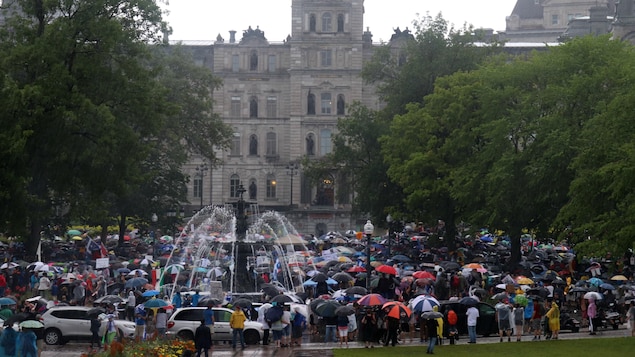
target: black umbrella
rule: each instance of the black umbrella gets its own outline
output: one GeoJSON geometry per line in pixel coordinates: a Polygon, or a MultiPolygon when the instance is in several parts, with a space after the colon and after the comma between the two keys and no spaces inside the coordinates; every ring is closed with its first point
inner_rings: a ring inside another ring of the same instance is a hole
{"type": "Polygon", "coordinates": [[[222,302],[220,299],[214,298],[207,296],[205,296],[200,299],[198,303],[198,306],[217,306],[222,304],[222,302]]]}
{"type": "Polygon", "coordinates": [[[20,323],[27,320],[33,319],[33,318],[32,314],[26,313],[18,313],[11,316],[6,320],[4,322],[4,326],[11,326],[16,323],[20,323]]]}
{"type": "Polygon", "coordinates": [[[536,295],[542,297],[540,298],[545,298],[549,295],[549,291],[547,289],[543,288],[531,288],[526,291],[526,295],[536,295]]]}
{"type": "Polygon", "coordinates": [[[352,306],[347,305],[345,306],[341,306],[337,307],[335,311],[335,315],[340,316],[347,316],[355,314],[355,308],[352,306]]]}
{"type": "Polygon", "coordinates": [[[96,317],[100,315],[101,314],[105,313],[105,309],[100,307],[94,307],[87,311],[87,316],[92,317],[96,317]]]}
{"type": "Polygon", "coordinates": [[[367,289],[361,286],[354,286],[345,290],[346,294],[349,295],[365,295],[368,293],[367,289]]]}
{"type": "Polygon", "coordinates": [[[279,304],[290,303],[294,302],[294,299],[287,295],[281,294],[274,297],[269,301],[271,302],[275,302],[279,304]]]}
{"type": "Polygon", "coordinates": [[[468,306],[477,306],[479,302],[476,298],[467,296],[469,297],[463,297],[460,301],[459,299],[459,303],[468,306]]]}
{"type": "Polygon", "coordinates": [[[265,313],[265,319],[268,321],[275,322],[280,320],[282,316],[284,311],[282,307],[277,305],[268,309],[265,313]]]}
{"type": "Polygon", "coordinates": [[[325,317],[331,317],[336,316],[336,312],[337,308],[341,307],[342,305],[338,302],[334,300],[326,300],[325,302],[317,306],[314,311],[318,316],[325,317]]]}
{"type": "Polygon", "coordinates": [[[397,261],[400,262],[410,262],[411,260],[410,258],[404,255],[396,255],[392,257],[391,256],[391,260],[397,261]]]}
{"type": "Polygon", "coordinates": [[[443,271],[458,271],[461,267],[458,263],[450,261],[442,261],[438,264],[445,270],[443,271]]]}
{"type": "Polygon", "coordinates": [[[351,281],[355,279],[352,276],[345,272],[340,272],[338,273],[333,275],[332,278],[333,279],[340,283],[346,283],[351,281]]]}
{"type": "Polygon", "coordinates": [[[328,300],[320,299],[316,299],[312,301],[311,302],[309,305],[310,309],[313,311],[320,305],[326,302],[328,300]]]}
{"type": "Polygon", "coordinates": [[[251,301],[247,299],[241,298],[231,303],[235,306],[238,306],[242,308],[251,308],[252,304],[252,302],[251,301]]]}
{"type": "Polygon", "coordinates": [[[317,283],[325,282],[328,280],[328,276],[326,274],[319,272],[321,273],[317,273],[309,280],[311,280],[317,283]]]}
{"type": "Polygon", "coordinates": [[[124,300],[120,296],[114,295],[106,295],[104,296],[99,298],[94,301],[94,303],[99,304],[103,303],[112,304],[122,303],[124,300]]]}
{"type": "Polygon", "coordinates": [[[261,284],[261,288],[262,292],[269,296],[273,296],[272,297],[280,294],[281,292],[279,288],[274,285],[270,284],[261,284]]]}
{"type": "Polygon", "coordinates": [[[138,288],[148,283],[148,280],[145,278],[140,277],[136,277],[126,281],[125,285],[125,288],[138,288]]]}

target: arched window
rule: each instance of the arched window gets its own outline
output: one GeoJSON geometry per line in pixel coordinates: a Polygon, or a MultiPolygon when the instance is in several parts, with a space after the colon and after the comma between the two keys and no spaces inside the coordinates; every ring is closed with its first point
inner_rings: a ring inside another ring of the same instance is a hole
{"type": "Polygon", "coordinates": [[[276,181],[274,176],[272,175],[268,175],[267,178],[266,197],[270,199],[275,198],[276,198],[276,189],[277,181],[276,181]]]}
{"type": "Polygon", "coordinates": [[[339,94],[337,98],[337,115],[345,115],[345,99],[343,94],[339,94]]]}
{"type": "Polygon", "coordinates": [[[266,155],[269,156],[273,156],[277,155],[277,137],[276,133],[272,132],[270,132],[266,134],[266,155]]]}
{"type": "Polygon", "coordinates": [[[256,135],[254,134],[253,133],[250,137],[249,150],[249,155],[252,156],[257,156],[258,154],[258,139],[256,135]]]}
{"type": "Polygon", "coordinates": [[[250,118],[257,118],[258,116],[258,101],[256,96],[250,98],[250,118]]]}
{"type": "Polygon", "coordinates": [[[255,51],[251,51],[250,60],[250,70],[252,71],[256,71],[258,66],[258,56],[256,51],[254,50],[255,51]]]}
{"type": "Polygon", "coordinates": [[[337,32],[339,33],[343,33],[344,31],[344,15],[342,14],[338,14],[337,23],[337,32]]]}
{"type": "Polygon", "coordinates": [[[238,189],[240,185],[240,179],[238,175],[235,174],[230,177],[230,197],[233,198],[239,198],[238,189]]]}
{"type": "Polygon", "coordinates": [[[307,114],[310,115],[315,115],[316,108],[314,107],[316,106],[315,99],[315,95],[312,93],[310,91],[307,97],[307,114]]]}
{"type": "Polygon", "coordinates": [[[332,32],[332,18],[330,13],[328,12],[327,12],[322,15],[322,32],[332,32]]]}
{"type": "Polygon", "coordinates": [[[312,32],[316,32],[316,15],[314,14],[310,14],[309,19],[309,31],[312,32]]]}

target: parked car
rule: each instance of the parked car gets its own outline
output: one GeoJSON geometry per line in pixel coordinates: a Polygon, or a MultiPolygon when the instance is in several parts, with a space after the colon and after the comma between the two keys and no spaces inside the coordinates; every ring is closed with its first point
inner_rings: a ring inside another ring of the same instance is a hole
{"type": "MultiPolygon", "coordinates": [[[[203,319],[203,313],[206,307],[188,307],[178,309],[170,316],[167,326],[167,335],[187,340],[193,340],[195,331],[203,319]]],[[[219,307],[213,308],[215,320],[213,338],[214,341],[232,341],[232,331],[229,324],[232,310],[226,308],[219,307]]],[[[264,333],[261,324],[253,321],[245,321],[244,333],[245,343],[249,345],[258,344],[262,339],[264,333]]]]}
{"type": "MultiPolygon", "coordinates": [[[[49,345],[63,344],[72,339],[76,339],[89,340],[92,335],[90,331],[90,318],[88,312],[92,307],[78,306],[54,306],[45,311],[42,315],[41,320],[44,325],[44,341],[49,345]]],[[[126,320],[114,319],[116,327],[124,338],[134,338],[135,323],[126,320]]],[[[100,337],[104,335],[107,327],[107,317],[104,313],[99,316],[101,323],[100,337]]]]}
{"type": "MultiPolygon", "coordinates": [[[[476,331],[477,335],[488,336],[498,334],[498,326],[495,315],[496,313],[495,307],[485,302],[479,302],[477,306],[480,315],[477,321],[476,331]]],[[[440,307],[439,311],[444,314],[450,309],[454,310],[458,317],[457,328],[460,335],[467,335],[467,318],[466,314],[467,310],[467,306],[456,301],[440,301],[440,307]]]]}

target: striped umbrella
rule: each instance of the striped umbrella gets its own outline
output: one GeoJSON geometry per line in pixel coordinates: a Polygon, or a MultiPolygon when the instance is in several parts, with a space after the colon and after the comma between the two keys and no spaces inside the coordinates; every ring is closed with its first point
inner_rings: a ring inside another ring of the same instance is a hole
{"type": "Polygon", "coordinates": [[[357,301],[359,305],[366,306],[380,306],[386,303],[387,300],[382,296],[379,294],[369,294],[364,296],[357,301]]]}
{"type": "Polygon", "coordinates": [[[440,306],[439,301],[435,298],[429,295],[420,295],[411,300],[410,306],[414,312],[418,313],[430,311],[433,311],[434,306],[440,306]]]}
{"type": "Polygon", "coordinates": [[[382,306],[382,310],[385,312],[387,317],[392,317],[398,319],[403,322],[408,321],[412,312],[409,308],[402,303],[398,301],[391,301],[386,303],[382,306]]]}

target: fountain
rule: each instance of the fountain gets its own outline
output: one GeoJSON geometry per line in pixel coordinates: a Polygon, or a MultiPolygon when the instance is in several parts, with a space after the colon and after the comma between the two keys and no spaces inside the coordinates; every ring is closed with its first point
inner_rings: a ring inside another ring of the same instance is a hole
{"type": "MultiPolygon", "coordinates": [[[[304,275],[301,268],[306,262],[301,252],[307,250],[306,245],[295,229],[285,217],[274,211],[269,211],[257,216],[248,216],[242,196],[243,189],[234,207],[223,207],[209,206],[202,209],[187,223],[175,242],[175,246],[168,260],[170,264],[179,264],[188,265],[191,269],[191,274],[186,284],[190,289],[197,288],[205,290],[198,282],[207,279],[222,281],[223,290],[231,294],[259,293],[261,284],[268,280],[288,291],[303,292],[304,275]]],[[[174,284],[170,295],[173,295],[177,284],[174,284]]],[[[175,282],[181,281],[178,271],[175,282]]]]}

